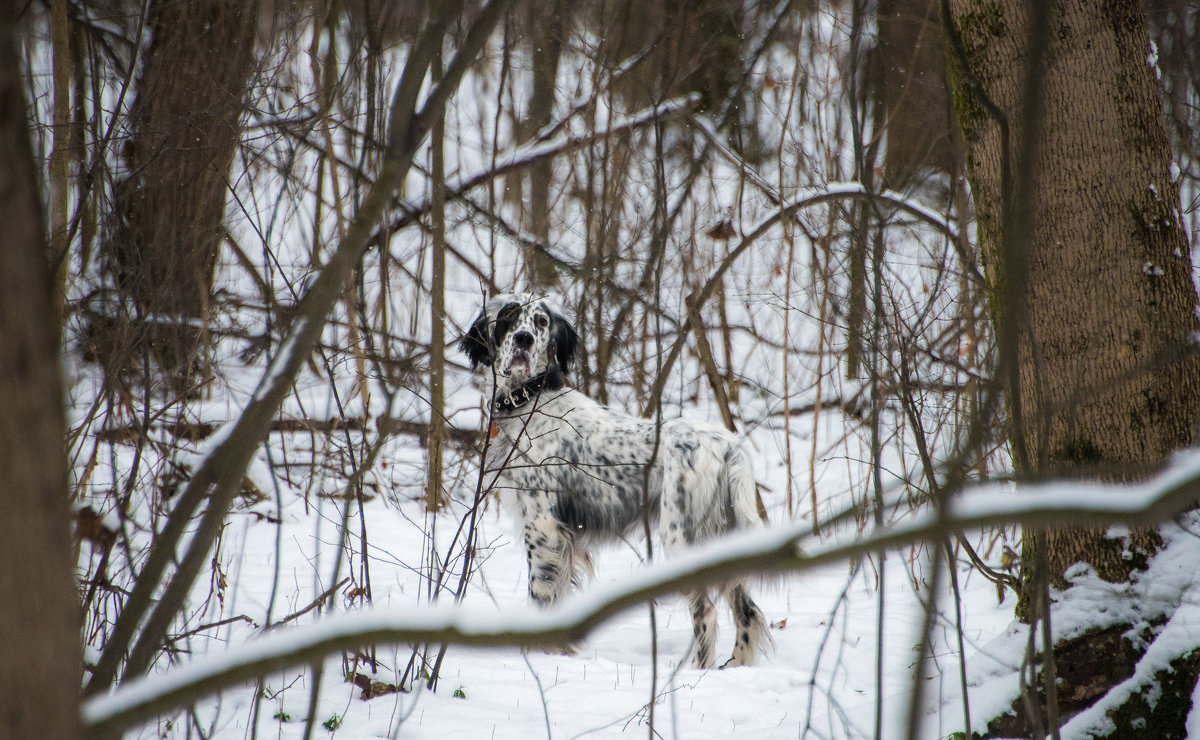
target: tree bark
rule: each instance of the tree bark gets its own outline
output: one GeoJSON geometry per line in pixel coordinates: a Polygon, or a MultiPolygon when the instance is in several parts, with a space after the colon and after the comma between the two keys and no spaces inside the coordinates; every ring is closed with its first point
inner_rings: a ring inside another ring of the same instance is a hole
{"type": "MultiPolygon", "coordinates": [[[[526,11],[529,24],[532,65],[532,89],[525,121],[525,140],[529,140],[542,128],[551,123],[556,96],[559,63],[566,33],[569,8],[562,0],[554,0],[546,6],[537,1],[526,11]]],[[[550,228],[551,186],[553,178],[553,160],[548,159],[532,165],[528,174],[528,201],[527,224],[533,236],[543,245],[550,244],[550,228]]],[[[552,261],[535,251],[529,250],[526,255],[526,279],[531,287],[541,289],[554,288],[556,268],[552,261]]]]}
{"type": "MultiPolygon", "coordinates": [[[[446,235],[445,209],[446,201],[444,150],[445,140],[445,120],[440,114],[433,124],[430,134],[431,176],[431,285],[431,329],[429,366],[430,378],[430,419],[427,449],[426,507],[430,511],[438,511],[445,506],[443,467],[446,434],[445,399],[445,383],[446,309],[445,305],[446,235]]],[[[441,75],[442,61],[439,55],[430,67],[434,81],[438,81],[441,75]]]]}
{"type": "Polygon", "coordinates": [[[203,2],[152,3],[148,18],[152,39],[129,118],[131,135],[124,152],[129,175],[116,188],[116,221],[107,241],[108,265],[122,293],[134,302],[147,324],[141,339],[150,343],[162,368],[175,376],[177,388],[186,391],[193,381],[200,355],[201,326],[211,299],[216,259],[224,228],[224,213],[231,164],[240,138],[245,95],[252,67],[258,3],[241,0],[207,0],[203,2]]]}
{"type": "MultiPolygon", "coordinates": [[[[967,141],[969,169],[997,324],[1024,318],[1018,329],[1019,388],[1010,389],[1026,412],[1013,431],[1029,455],[1024,476],[1098,475],[1122,478],[1143,473],[1162,462],[1171,451],[1191,443],[1200,409],[1200,359],[1192,348],[1191,335],[1198,330],[1189,246],[1181,225],[1178,190],[1170,175],[1171,154],[1152,68],[1145,61],[1150,51],[1145,24],[1137,5],[1115,4],[1106,8],[1075,0],[1058,3],[1045,68],[1042,132],[1037,144],[1041,165],[1024,182],[1002,183],[1000,128],[964,90],[965,72],[959,69],[959,118],[967,141]],[[1000,254],[1006,188],[1031,188],[1035,192],[1025,265],[1000,254]],[[1015,306],[1002,299],[1009,280],[1025,283],[1015,306]]],[[[970,72],[1012,123],[1024,115],[1021,82],[1028,54],[1018,30],[1026,20],[1020,3],[953,2],[970,72]]],[[[1110,552],[1096,558],[1097,538],[1080,532],[1052,536],[1051,571],[1060,574],[1071,563],[1087,560],[1112,579],[1128,573],[1127,564],[1109,562],[1110,552]]]]}
{"type": "MultiPolygon", "coordinates": [[[[1009,435],[1018,474],[1026,479],[1060,476],[1129,480],[1153,470],[1173,450],[1191,444],[1200,410],[1200,359],[1194,349],[1196,295],[1186,234],[1182,227],[1178,188],[1170,174],[1171,154],[1140,4],[1063,0],[1043,6],[1016,0],[949,0],[948,55],[958,120],[963,134],[1007,396],[1009,435]]],[[[1026,531],[1018,617],[1030,619],[1039,587],[1032,565],[1044,556],[1045,574],[1057,588],[1069,586],[1064,574],[1074,563],[1088,563],[1105,580],[1124,582],[1154,551],[1160,542],[1154,531],[1135,531],[1127,540],[1110,538],[1100,529],[1054,528],[1037,537],[1026,531]]]]}
{"type": "Polygon", "coordinates": [[[944,46],[938,0],[881,0],[877,12],[878,43],[877,50],[879,73],[870,82],[878,82],[888,142],[884,156],[883,185],[887,188],[902,191],[910,185],[921,185],[931,172],[954,173],[960,147],[955,140],[944,59],[944,46]]]}
{"type": "Polygon", "coordinates": [[[26,124],[27,110],[21,83],[21,65],[14,45],[14,3],[0,3],[0,163],[0,223],[5,224],[0,243],[0,371],[0,476],[6,531],[0,539],[0,689],[0,736],[16,738],[79,738],[78,694],[81,659],[77,597],[72,575],[64,414],[59,373],[58,328],[55,322],[39,186],[26,124]]]}

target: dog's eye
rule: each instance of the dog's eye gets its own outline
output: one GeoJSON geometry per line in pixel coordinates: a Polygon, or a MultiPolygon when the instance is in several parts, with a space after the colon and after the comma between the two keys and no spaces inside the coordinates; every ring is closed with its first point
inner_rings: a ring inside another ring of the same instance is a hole
{"type": "Polygon", "coordinates": [[[504,322],[511,322],[515,321],[520,312],[520,306],[515,303],[511,303],[504,306],[498,313],[496,319],[497,323],[504,322]]]}
{"type": "Polygon", "coordinates": [[[537,328],[542,329],[546,328],[549,324],[549,319],[546,315],[542,314],[538,314],[535,318],[534,322],[537,328]]]}

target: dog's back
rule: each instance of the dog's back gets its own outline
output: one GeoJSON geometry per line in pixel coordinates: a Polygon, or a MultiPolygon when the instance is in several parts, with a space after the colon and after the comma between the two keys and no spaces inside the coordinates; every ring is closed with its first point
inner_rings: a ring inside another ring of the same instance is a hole
{"type": "MultiPolygon", "coordinates": [[[[492,436],[485,471],[499,489],[507,489],[524,537],[530,572],[530,596],[540,604],[554,604],[589,564],[588,548],[600,542],[616,540],[640,529],[647,519],[658,519],[658,531],[667,553],[677,552],[733,530],[758,526],[755,485],[750,464],[737,437],[720,427],[679,418],[659,424],[605,407],[564,384],[576,352],[578,337],[555,304],[528,296],[502,296],[489,302],[460,344],[475,366],[488,366],[493,381],[492,436]]],[[[748,664],[770,639],[763,616],[741,583],[730,582],[721,589],[732,608],[738,635],[729,665],[748,664]]],[[[695,637],[694,664],[699,667],[712,666],[716,619],[708,588],[689,591],[695,637]]]]}

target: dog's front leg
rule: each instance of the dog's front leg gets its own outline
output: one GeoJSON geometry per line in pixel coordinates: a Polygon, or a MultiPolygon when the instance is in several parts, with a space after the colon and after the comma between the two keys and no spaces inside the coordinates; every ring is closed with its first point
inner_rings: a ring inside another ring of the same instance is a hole
{"type": "Polygon", "coordinates": [[[524,530],[524,534],[529,570],[529,591],[531,599],[542,606],[551,606],[563,595],[570,584],[574,568],[573,543],[570,535],[551,513],[547,494],[539,492],[532,495],[527,503],[524,530]]]}

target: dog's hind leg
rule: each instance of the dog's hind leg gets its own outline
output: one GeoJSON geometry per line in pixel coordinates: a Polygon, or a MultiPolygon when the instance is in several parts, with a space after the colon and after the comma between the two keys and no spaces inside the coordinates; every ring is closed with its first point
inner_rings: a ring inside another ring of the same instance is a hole
{"type": "Polygon", "coordinates": [[[731,587],[726,595],[732,610],[736,629],[734,649],[731,657],[722,667],[751,665],[759,652],[772,642],[763,613],[750,597],[744,586],[739,584],[731,587]]]}
{"type": "Polygon", "coordinates": [[[716,609],[705,588],[693,590],[688,591],[686,595],[690,606],[693,624],[694,637],[693,648],[693,667],[701,669],[709,668],[714,664],[715,656],[715,644],[717,625],[716,609]]]}
{"type": "MultiPolygon", "coordinates": [[[[659,525],[659,531],[666,554],[673,555],[682,552],[692,543],[695,527],[690,518],[689,497],[694,494],[685,484],[677,455],[665,454],[662,461],[661,511],[659,525]]],[[[715,644],[717,628],[717,613],[707,588],[698,588],[684,592],[689,604],[693,626],[692,667],[702,669],[713,667],[715,660],[715,644]]]]}

